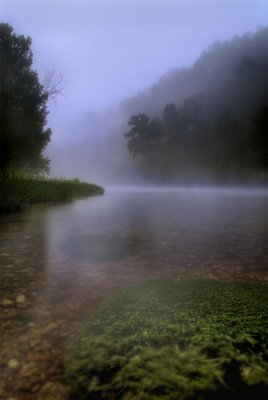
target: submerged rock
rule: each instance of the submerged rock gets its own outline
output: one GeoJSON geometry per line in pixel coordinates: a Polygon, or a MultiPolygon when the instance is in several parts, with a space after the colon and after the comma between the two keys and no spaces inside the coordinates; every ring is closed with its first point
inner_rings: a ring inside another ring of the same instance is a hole
{"type": "Polygon", "coordinates": [[[26,296],[23,294],[21,294],[17,296],[16,301],[17,304],[21,304],[25,302],[26,300],[26,296]]]}
{"type": "Polygon", "coordinates": [[[6,307],[10,307],[14,305],[14,301],[10,299],[4,299],[1,304],[2,306],[6,307]]]}
{"type": "Polygon", "coordinates": [[[69,389],[61,384],[56,382],[47,382],[42,388],[40,392],[37,400],[63,400],[69,398],[69,389]]]}
{"type": "Polygon", "coordinates": [[[7,364],[8,368],[13,369],[17,368],[19,366],[19,362],[15,359],[10,359],[7,364]]]}

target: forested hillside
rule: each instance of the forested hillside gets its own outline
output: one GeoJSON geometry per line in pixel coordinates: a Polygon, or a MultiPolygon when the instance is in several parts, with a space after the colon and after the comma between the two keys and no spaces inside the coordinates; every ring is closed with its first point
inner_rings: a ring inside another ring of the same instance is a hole
{"type": "Polygon", "coordinates": [[[164,76],[151,88],[138,96],[130,98],[123,102],[122,109],[129,117],[129,130],[125,135],[127,139],[129,152],[136,158],[135,163],[145,176],[159,181],[220,179],[225,180],[259,176],[265,179],[268,173],[268,138],[267,125],[268,103],[268,53],[268,28],[260,28],[254,33],[249,33],[226,42],[216,42],[207,49],[191,68],[172,70],[164,76]]]}

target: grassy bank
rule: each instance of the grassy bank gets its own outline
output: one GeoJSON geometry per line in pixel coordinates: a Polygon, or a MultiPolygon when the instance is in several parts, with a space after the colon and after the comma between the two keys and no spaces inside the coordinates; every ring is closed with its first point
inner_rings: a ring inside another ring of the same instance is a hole
{"type": "Polygon", "coordinates": [[[77,179],[71,180],[59,179],[16,178],[12,179],[0,179],[0,213],[18,210],[27,205],[35,203],[56,202],[68,200],[76,197],[89,196],[103,194],[104,190],[99,186],[92,184],[81,182],[77,179]]]}
{"type": "Polygon", "coordinates": [[[205,280],[185,280],[180,281],[160,280],[149,280],[125,289],[100,307],[85,326],[74,344],[74,349],[66,361],[67,379],[71,386],[74,399],[141,400],[210,400],[215,399],[244,400],[268,398],[268,345],[267,341],[268,319],[268,291],[266,285],[221,282],[205,280]]]}

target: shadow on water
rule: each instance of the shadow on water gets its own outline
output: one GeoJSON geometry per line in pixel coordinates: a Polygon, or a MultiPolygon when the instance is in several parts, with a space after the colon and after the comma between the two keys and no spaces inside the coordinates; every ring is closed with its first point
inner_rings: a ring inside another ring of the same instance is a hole
{"type": "Polygon", "coordinates": [[[86,260],[95,262],[110,261],[118,261],[134,254],[137,254],[144,245],[142,237],[133,235],[123,236],[116,232],[108,235],[101,235],[79,234],[69,238],[69,239],[60,245],[59,248],[63,253],[69,255],[74,258],[80,260],[86,260]]]}

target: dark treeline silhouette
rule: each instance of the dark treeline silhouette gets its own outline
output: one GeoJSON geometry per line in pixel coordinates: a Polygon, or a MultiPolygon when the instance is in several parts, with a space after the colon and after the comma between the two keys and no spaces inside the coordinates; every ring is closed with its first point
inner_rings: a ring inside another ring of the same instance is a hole
{"type": "Polygon", "coordinates": [[[6,175],[15,170],[22,170],[28,173],[47,173],[49,168],[49,160],[43,155],[43,151],[49,142],[51,134],[51,130],[46,127],[47,119],[47,102],[50,95],[49,86],[45,87],[41,84],[37,73],[33,68],[33,55],[31,49],[31,38],[15,34],[12,27],[6,23],[0,23],[0,53],[1,57],[0,80],[0,175],[6,175]]]}
{"type": "Polygon", "coordinates": [[[128,122],[130,129],[125,135],[128,140],[128,147],[130,154],[136,157],[136,163],[146,176],[160,181],[210,179],[219,179],[226,180],[256,176],[266,177],[268,173],[268,135],[267,126],[268,104],[268,59],[267,48],[268,28],[261,28],[252,34],[248,33],[225,42],[216,42],[206,51],[201,56],[191,68],[172,71],[163,77],[149,90],[124,102],[123,107],[125,112],[129,111],[133,114],[128,122]]]}

